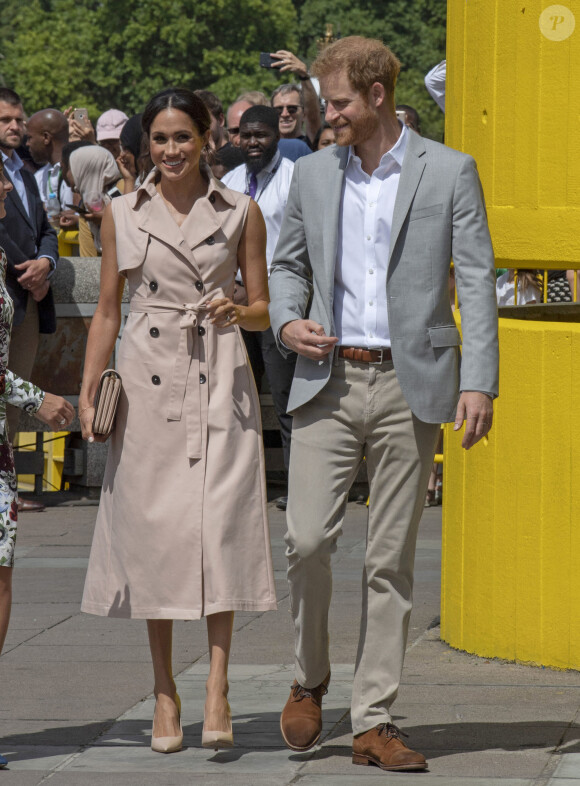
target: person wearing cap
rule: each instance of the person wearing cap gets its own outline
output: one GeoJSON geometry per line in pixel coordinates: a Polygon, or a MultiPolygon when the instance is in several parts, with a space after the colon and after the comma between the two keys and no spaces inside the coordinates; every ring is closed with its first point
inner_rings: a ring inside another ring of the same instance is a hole
{"type": "Polygon", "coordinates": [[[96,137],[98,144],[110,151],[115,159],[119,157],[121,150],[120,135],[129,117],[119,109],[108,109],[98,118],[96,128],[96,137]]]}

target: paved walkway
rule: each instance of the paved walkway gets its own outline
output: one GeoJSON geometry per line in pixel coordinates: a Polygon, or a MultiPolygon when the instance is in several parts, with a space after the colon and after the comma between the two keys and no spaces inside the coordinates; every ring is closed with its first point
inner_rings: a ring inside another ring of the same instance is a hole
{"type": "Polygon", "coordinates": [[[0,771],[0,786],[176,786],[199,783],[205,786],[349,786],[396,779],[408,786],[431,783],[443,786],[580,786],[580,675],[481,659],[454,651],[439,641],[440,508],[425,510],[417,552],[415,602],[403,681],[394,709],[396,722],[410,735],[410,744],[428,756],[428,774],[386,774],[374,768],[351,765],[349,701],[359,615],[361,566],[364,552],[366,508],[351,502],[334,569],[335,587],[331,616],[332,680],[324,705],[325,723],[321,747],[306,754],[294,754],[283,747],[278,729],[279,715],[291,682],[292,627],[289,616],[283,549],[284,515],[270,505],[273,550],[279,603],[278,613],[236,615],[230,679],[230,691],[236,748],[218,753],[200,748],[205,679],[208,666],[204,623],[176,623],[174,657],[182,701],[186,749],[167,757],[150,751],[149,738],[153,708],[150,665],[144,624],[80,615],[79,605],[96,507],[60,507],[21,516],[13,617],[4,655],[0,659],[0,751],[10,759],[9,770],[0,771]]]}

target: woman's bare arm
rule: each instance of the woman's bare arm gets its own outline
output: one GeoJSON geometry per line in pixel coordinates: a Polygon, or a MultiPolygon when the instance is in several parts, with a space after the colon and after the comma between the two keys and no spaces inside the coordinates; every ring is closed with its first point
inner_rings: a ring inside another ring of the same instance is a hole
{"type": "Polygon", "coordinates": [[[116,249],[115,227],[110,204],[104,211],[101,233],[102,253],[99,301],[91,323],[87,343],[81,392],[79,398],[79,414],[84,438],[92,438],[93,402],[101,374],[109,362],[118,335],[121,322],[121,303],[124,286],[124,279],[118,272],[116,249]]]}

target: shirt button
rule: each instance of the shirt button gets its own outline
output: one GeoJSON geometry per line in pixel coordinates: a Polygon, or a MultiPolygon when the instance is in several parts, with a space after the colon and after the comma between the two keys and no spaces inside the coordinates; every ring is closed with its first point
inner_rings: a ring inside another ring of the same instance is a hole
{"type": "Polygon", "coordinates": [[[216,195],[212,194],[209,196],[209,200],[211,204],[214,204],[215,202],[215,196],[216,195]]]}
{"type": "Polygon", "coordinates": [[[157,375],[153,375],[151,379],[152,383],[155,385],[160,385],[161,383],[160,377],[157,375]]]}
{"type": "Polygon", "coordinates": [[[372,275],[374,274],[374,269],[370,268],[369,270],[369,274],[372,275]]]}
{"type": "Polygon", "coordinates": [[[206,377],[204,374],[200,374],[200,379],[199,377],[200,384],[204,384],[206,381],[206,377]]]}
{"type": "Polygon", "coordinates": [[[214,237],[212,236],[211,236],[207,238],[206,242],[208,245],[212,245],[216,242],[214,237]]]}
{"type": "Polygon", "coordinates": [[[195,282],[195,286],[198,291],[200,291],[203,289],[203,285],[202,281],[199,280],[195,282]]]}
{"type": "Polygon", "coordinates": [[[206,331],[204,327],[203,326],[199,326],[198,329],[198,335],[202,336],[205,335],[206,331]]]}
{"type": "Polygon", "coordinates": [[[369,302],[369,306],[373,306],[374,302],[375,301],[371,300],[369,302]]]}
{"type": "Polygon", "coordinates": [[[158,283],[154,280],[149,283],[149,287],[152,292],[156,292],[158,289],[158,283]]]}
{"type": "Polygon", "coordinates": [[[369,241],[371,240],[371,236],[369,235],[367,235],[367,240],[369,241]]]}
{"type": "Polygon", "coordinates": [[[151,337],[155,338],[159,337],[160,333],[159,329],[156,327],[152,327],[149,332],[151,336],[151,337]]]}

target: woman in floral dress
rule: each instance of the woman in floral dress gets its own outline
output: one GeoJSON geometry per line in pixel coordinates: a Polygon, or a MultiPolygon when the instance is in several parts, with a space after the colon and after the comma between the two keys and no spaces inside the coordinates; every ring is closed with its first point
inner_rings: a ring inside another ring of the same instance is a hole
{"type": "MultiPolygon", "coordinates": [[[[17,487],[12,450],[6,428],[6,403],[11,404],[32,413],[56,430],[68,425],[73,419],[74,409],[64,398],[42,391],[34,385],[11,373],[7,368],[11,327],[14,307],[5,285],[7,262],[4,250],[0,248],[0,653],[3,646],[10,614],[12,568],[14,561],[14,549],[16,534],[17,510],[17,487]]],[[[13,187],[4,173],[3,165],[0,160],[0,220],[6,216],[4,201],[13,187]]]]}

